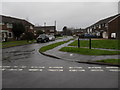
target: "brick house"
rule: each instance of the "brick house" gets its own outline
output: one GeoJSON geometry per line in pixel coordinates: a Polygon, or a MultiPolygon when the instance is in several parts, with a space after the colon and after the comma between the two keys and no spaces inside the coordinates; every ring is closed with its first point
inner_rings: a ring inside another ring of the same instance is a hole
{"type": "Polygon", "coordinates": [[[44,31],[42,32],[49,35],[55,35],[57,33],[56,28],[56,26],[35,26],[34,28],[36,33],[38,30],[44,31]]]}
{"type": "Polygon", "coordinates": [[[81,29],[76,29],[72,30],[72,34],[77,36],[86,34],[86,29],[83,29],[79,28],[81,29]]]}
{"type": "Polygon", "coordinates": [[[120,32],[118,28],[118,21],[120,21],[120,14],[119,14],[112,16],[105,19],[103,19],[92,25],[86,28],[88,34],[97,35],[98,37],[105,38],[118,38],[119,35],[117,34],[120,32]]]}
{"type": "Polygon", "coordinates": [[[5,41],[5,37],[6,38],[9,40],[15,40],[15,39],[14,35],[12,31],[13,25],[13,23],[22,23],[25,27],[25,31],[26,29],[29,33],[30,32],[34,33],[34,25],[27,21],[23,19],[20,19],[12,17],[0,15],[0,25],[1,29],[0,27],[1,34],[0,32],[1,35],[0,36],[2,37],[2,41],[5,41]]]}

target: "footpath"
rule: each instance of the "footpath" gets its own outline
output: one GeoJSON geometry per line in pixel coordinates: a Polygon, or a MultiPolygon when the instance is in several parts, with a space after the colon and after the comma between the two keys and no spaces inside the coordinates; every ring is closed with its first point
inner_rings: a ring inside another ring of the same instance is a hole
{"type": "MultiPolygon", "coordinates": [[[[63,47],[68,47],[68,44],[72,43],[74,40],[73,40],[69,42],[61,45],[53,49],[49,50],[45,52],[42,52],[41,54],[51,57],[59,59],[68,61],[73,62],[84,63],[93,64],[108,65],[116,66],[120,66],[120,65],[112,64],[107,63],[95,62],[96,60],[111,59],[118,59],[119,56],[120,58],[120,55],[102,55],[98,56],[94,55],[86,55],[78,54],[74,53],[66,52],[59,51],[59,49],[61,49],[63,47]]],[[[113,49],[108,49],[94,48],[95,49],[105,50],[112,51],[116,51],[113,49]]]]}

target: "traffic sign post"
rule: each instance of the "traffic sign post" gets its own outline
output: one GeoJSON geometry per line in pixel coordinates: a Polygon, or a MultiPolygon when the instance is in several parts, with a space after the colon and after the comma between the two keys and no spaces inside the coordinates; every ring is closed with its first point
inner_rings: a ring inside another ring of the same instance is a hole
{"type": "Polygon", "coordinates": [[[78,49],[80,46],[80,38],[78,36],[78,49]]]}
{"type": "Polygon", "coordinates": [[[89,49],[91,49],[91,38],[89,38],[89,49]]]}

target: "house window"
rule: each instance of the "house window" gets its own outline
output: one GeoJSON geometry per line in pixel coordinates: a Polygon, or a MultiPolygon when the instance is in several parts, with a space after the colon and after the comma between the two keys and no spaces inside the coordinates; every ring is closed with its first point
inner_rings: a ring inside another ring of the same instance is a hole
{"type": "Polygon", "coordinates": [[[12,28],[13,27],[12,24],[7,23],[7,28],[12,28]]]}
{"type": "Polygon", "coordinates": [[[97,32],[96,35],[99,36],[100,36],[100,32],[97,32]]]}
{"type": "Polygon", "coordinates": [[[7,23],[7,28],[9,28],[9,23],[7,23]]]}
{"type": "Polygon", "coordinates": [[[88,34],[89,32],[89,27],[87,30],[88,34]]]}
{"type": "Polygon", "coordinates": [[[107,23],[104,23],[104,28],[106,24],[107,23]]]}
{"type": "Polygon", "coordinates": [[[101,25],[99,25],[99,28],[101,28],[101,25]]]}
{"type": "Polygon", "coordinates": [[[94,26],[94,29],[96,29],[96,26],[94,26]]]}
{"type": "Polygon", "coordinates": [[[104,23],[103,22],[102,27],[104,27],[104,23]]]}
{"type": "Polygon", "coordinates": [[[105,27],[108,27],[107,23],[106,25],[105,23],[105,27]]]}
{"type": "Polygon", "coordinates": [[[30,25],[30,29],[33,29],[32,25],[31,27],[30,25]]]}
{"type": "Polygon", "coordinates": [[[91,27],[90,32],[92,32],[92,28],[91,27]]]}
{"type": "Polygon", "coordinates": [[[50,30],[50,32],[54,32],[54,30],[50,30]]]}

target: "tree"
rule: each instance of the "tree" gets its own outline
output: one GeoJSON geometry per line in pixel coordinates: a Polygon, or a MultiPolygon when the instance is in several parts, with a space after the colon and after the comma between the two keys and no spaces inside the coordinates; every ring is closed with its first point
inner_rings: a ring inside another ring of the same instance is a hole
{"type": "Polygon", "coordinates": [[[38,37],[39,35],[45,33],[41,30],[37,30],[36,34],[37,34],[38,37]]]}
{"type": "Polygon", "coordinates": [[[26,34],[25,32],[26,38],[29,42],[29,40],[33,40],[34,38],[34,34],[31,32],[26,32],[26,34]]]}
{"type": "Polygon", "coordinates": [[[75,28],[67,28],[65,25],[63,28],[63,34],[66,35],[71,36],[72,34],[72,30],[75,28]]]}
{"type": "Polygon", "coordinates": [[[31,32],[25,32],[21,39],[23,40],[27,40],[27,41],[35,39],[34,38],[34,34],[31,32]]]}
{"type": "Polygon", "coordinates": [[[25,32],[25,26],[21,23],[13,23],[13,27],[12,30],[15,38],[18,40],[23,32],[25,32]]]}
{"type": "Polygon", "coordinates": [[[65,25],[63,28],[63,34],[66,35],[67,35],[67,27],[65,25]]]}

